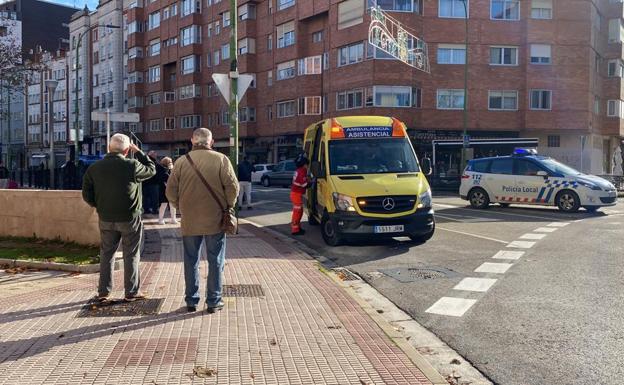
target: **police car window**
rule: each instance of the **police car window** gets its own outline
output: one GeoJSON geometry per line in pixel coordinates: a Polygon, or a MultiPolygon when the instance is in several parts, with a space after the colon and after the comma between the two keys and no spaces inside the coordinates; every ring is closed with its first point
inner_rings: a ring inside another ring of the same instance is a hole
{"type": "Polygon", "coordinates": [[[489,168],[490,162],[489,160],[484,160],[480,161],[473,161],[471,164],[471,169],[470,171],[481,173],[487,173],[489,168]]]}
{"type": "Polygon", "coordinates": [[[254,166],[254,171],[258,172],[259,171],[263,171],[263,166],[254,166]]]}
{"type": "Polygon", "coordinates": [[[499,159],[493,159],[492,161],[490,173],[495,174],[502,174],[511,175],[513,167],[513,158],[501,158],[499,159]]]}
{"type": "Polygon", "coordinates": [[[544,171],[541,167],[535,163],[529,160],[525,159],[516,159],[516,170],[515,175],[528,176],[536,176],[538,171],[544,171]]]}

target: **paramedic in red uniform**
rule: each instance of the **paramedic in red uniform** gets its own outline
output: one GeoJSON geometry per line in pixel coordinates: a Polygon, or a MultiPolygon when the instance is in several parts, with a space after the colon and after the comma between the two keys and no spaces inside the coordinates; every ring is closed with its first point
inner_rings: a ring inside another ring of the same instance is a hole
{"type": "Polygon", "coordinates": [[[300,154],[295,160],[296,170],[293,180],[290,197],[293,207],[291,223],[291,233],[294,235],[302,235],[306,232],[301,227],[300,223],[303,215],[303,196],[305,193],[309,183],[308,182],[307,170],[308,160],[304,154],[300,154]]]}

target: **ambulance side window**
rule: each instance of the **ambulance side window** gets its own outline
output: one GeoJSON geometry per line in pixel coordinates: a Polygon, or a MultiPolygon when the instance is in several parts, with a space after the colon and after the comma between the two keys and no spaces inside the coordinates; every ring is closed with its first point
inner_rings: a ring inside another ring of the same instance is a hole
{"type": "Polygon", "coordinates": [[[513,158],[500,158],[492,160],[491,169],[490,174],[496,174],[511,175],[513,168],[513,158]]]}

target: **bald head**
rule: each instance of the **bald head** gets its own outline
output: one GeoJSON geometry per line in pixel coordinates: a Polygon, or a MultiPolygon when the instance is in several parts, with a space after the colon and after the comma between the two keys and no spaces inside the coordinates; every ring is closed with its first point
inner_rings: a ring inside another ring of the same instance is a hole
{"type": "Polygon", "coordinates": [[[206,128],[197,128],[193,133],[191,140],[192,144],[197,146],[212,147],[213,141],[212,134],[210,130],[206,128]]]}

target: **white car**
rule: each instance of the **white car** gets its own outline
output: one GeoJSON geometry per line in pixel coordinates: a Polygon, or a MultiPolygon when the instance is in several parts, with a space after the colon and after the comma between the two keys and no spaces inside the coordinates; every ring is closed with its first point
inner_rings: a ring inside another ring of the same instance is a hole
{"type": "Polygon", "coordinates": [[[468,200],[473,208],[483,209],[488,207],[490,203],[498,203],[504,207],[512,203],[521,204],[555,206],[565,212],[576,212],[581,206],[589,211],[595,211],[600,207],[616,205],[617,199],[617,191],[613,184],[599,177],[584,174],[551,158],[537,155],[536,151],[520,149],[515,151],[514,155],[470,160],[461,178],[460,195],[462,199],[468,200]]]}
{"type": "Polygon", "coordinates": [[[268,172],[273,170],[275,166],[274,164],[257,164],[253,166],[254,170],[252,173],[251,179],[252,183],[261,183],[262,177],[264,174],[268,172]]]}

